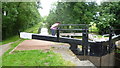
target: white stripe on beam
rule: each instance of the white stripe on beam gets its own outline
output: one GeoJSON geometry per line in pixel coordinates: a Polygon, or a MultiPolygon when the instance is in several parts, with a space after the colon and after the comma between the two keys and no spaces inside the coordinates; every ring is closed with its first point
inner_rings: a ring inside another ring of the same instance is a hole
{"type": "Polygon", "coordinates": [[[20,33],[20,38],[28,39],[32,39],[32,35],[33,33],[21,32],[20,33]]]}

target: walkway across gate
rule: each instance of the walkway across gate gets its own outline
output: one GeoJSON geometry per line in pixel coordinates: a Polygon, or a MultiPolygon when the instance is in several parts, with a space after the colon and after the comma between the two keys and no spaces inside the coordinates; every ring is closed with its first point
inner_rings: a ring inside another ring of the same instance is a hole
{"type": "Polygon", "coordinates": [[[120,40],[120,35],[114,36],[112,38],[112,33],[113,29],[110,28],[109,31],[109,38],[108,40],[100,41],[93,41],[89,40],[88,35],[89,31],[88,27],[89,29],[89,25],[85,24],[61,24],[60,27],[59,29],[58,27],[57,32],[57,37],[55,36],[49,36],[37,34],[32,34],[32,32],[29,36],[29,33],[27,33],[21,32],[20,35],[21,38],[27,38],[27,36],[32,38],[30,39],[34,39],[43,40],[57,42],[68,43],[72,46],[69,49],[75,54],[80,57],[83,56],[83,57],[87,57],[86,59],[91,61],[91,62],[97,66],[114,66],[114,60],[110,60],[112,55],[114,55],[115,45],[115,41],[120,40]],[[60,37],[60,32],[63,31],[73,31],[80,32],[78,31],[82,32],[82,39],[83,40],[79,39],[64,37],[60,37]],[[82,50],[80,51],[81,50],[77,47],[80,45],[82,46],[82,50]],[[78,29],[76,29],[76,27],[81,27],[78,29]],[[60,28],[62,27],[64,26],[66,27],[64,28],[60,28]],[[75,26],[75,28],[71,28],[74,26],[75,26]],[[65,28],[67,27],[68,25],[68,28],[65,28]],[[23,37],[24,36],[26,37],[23,37]]]}

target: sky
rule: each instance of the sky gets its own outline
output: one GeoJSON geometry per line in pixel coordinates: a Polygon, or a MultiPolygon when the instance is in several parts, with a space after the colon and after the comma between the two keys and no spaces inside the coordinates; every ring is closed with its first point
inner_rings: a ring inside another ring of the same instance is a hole
{"type": "MultiPolygon", "coordinates": [[[[41,16],[43,17],[48,15],[51,7],[53,6],[51,5],[59,0],[40,0],[41,4],[41,5],[43,9],[38,9],[41,16]]],[[[97,5],[100,5],[100,1],[102,0],[97,0],[95,1],[99,4],[97,5]]]]}
{"type": "Polygon", "coordinates": [[[101,1],[101,0],[96,0],[96,2],[99,6],[101,1]]]}
{"type": "Polygon", "coordinates": [[[53,3],[57,2],[59,0],[40,0],[41,4],[41,5],[43,9],[38,9],[42,17],[45,16],[47,16],[49,14],[50,8],[51,8],[53,3]]]}

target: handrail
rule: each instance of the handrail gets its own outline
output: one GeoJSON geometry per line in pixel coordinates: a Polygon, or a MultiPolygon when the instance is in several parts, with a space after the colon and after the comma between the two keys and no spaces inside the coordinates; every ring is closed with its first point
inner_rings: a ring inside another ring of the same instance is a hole
{"type": "Polygon", "coordinates": [[[89,24],[61,24],[58,26],[78,26],[83,25],[87,26],[89,24]]]}
{"type": "Polygon", "coordinates": [[[77,31],[81,30],[79,31],[87,30],[89,29],[58,29],[61,31],[71,30],[75,31],[74,30],[76,31],[79,30],[77,31]]]}

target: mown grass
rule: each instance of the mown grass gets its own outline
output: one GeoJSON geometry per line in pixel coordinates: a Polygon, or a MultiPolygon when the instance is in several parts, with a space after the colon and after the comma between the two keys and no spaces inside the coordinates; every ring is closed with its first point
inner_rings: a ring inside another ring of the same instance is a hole
{"type": "Polygon", "coordinates": [[[71,65],[71,63],[62,59],[60,55],[56,54],[51,51],[45,52],[38,50],[32,50],[28,51],[17,51],[14,53],[9,55],[5,55],[3,58],[3,66],[64,66],[71,65]]]}
{"type": "Polygon", "coordinates": [[[4,41],[0,42],[1,44],[0,45],[3,45],[8,43],[17,41],[19,38],[19,36],[17,35],[12,37],[5,39],[7,40],[2,40],[4,41]]]}
{"type": "Polygon", "coordinates": [[[54,52],[50,51],[46,52],[39,50],[35,50],[21,51],[16,51],[11,54],[8,53],[13,49],[20,43],[25,40],[23,39],[19,39],[21,40],[15,43],[11,44],[12,45],[11,49],[8,50],[2,57],[2,66],[67,66],[69,65],[72,66],[76,65],[70,62],[71,61],[66,61],[63,59],[62,58],[59,54],[55,54],[54,52]]]}

